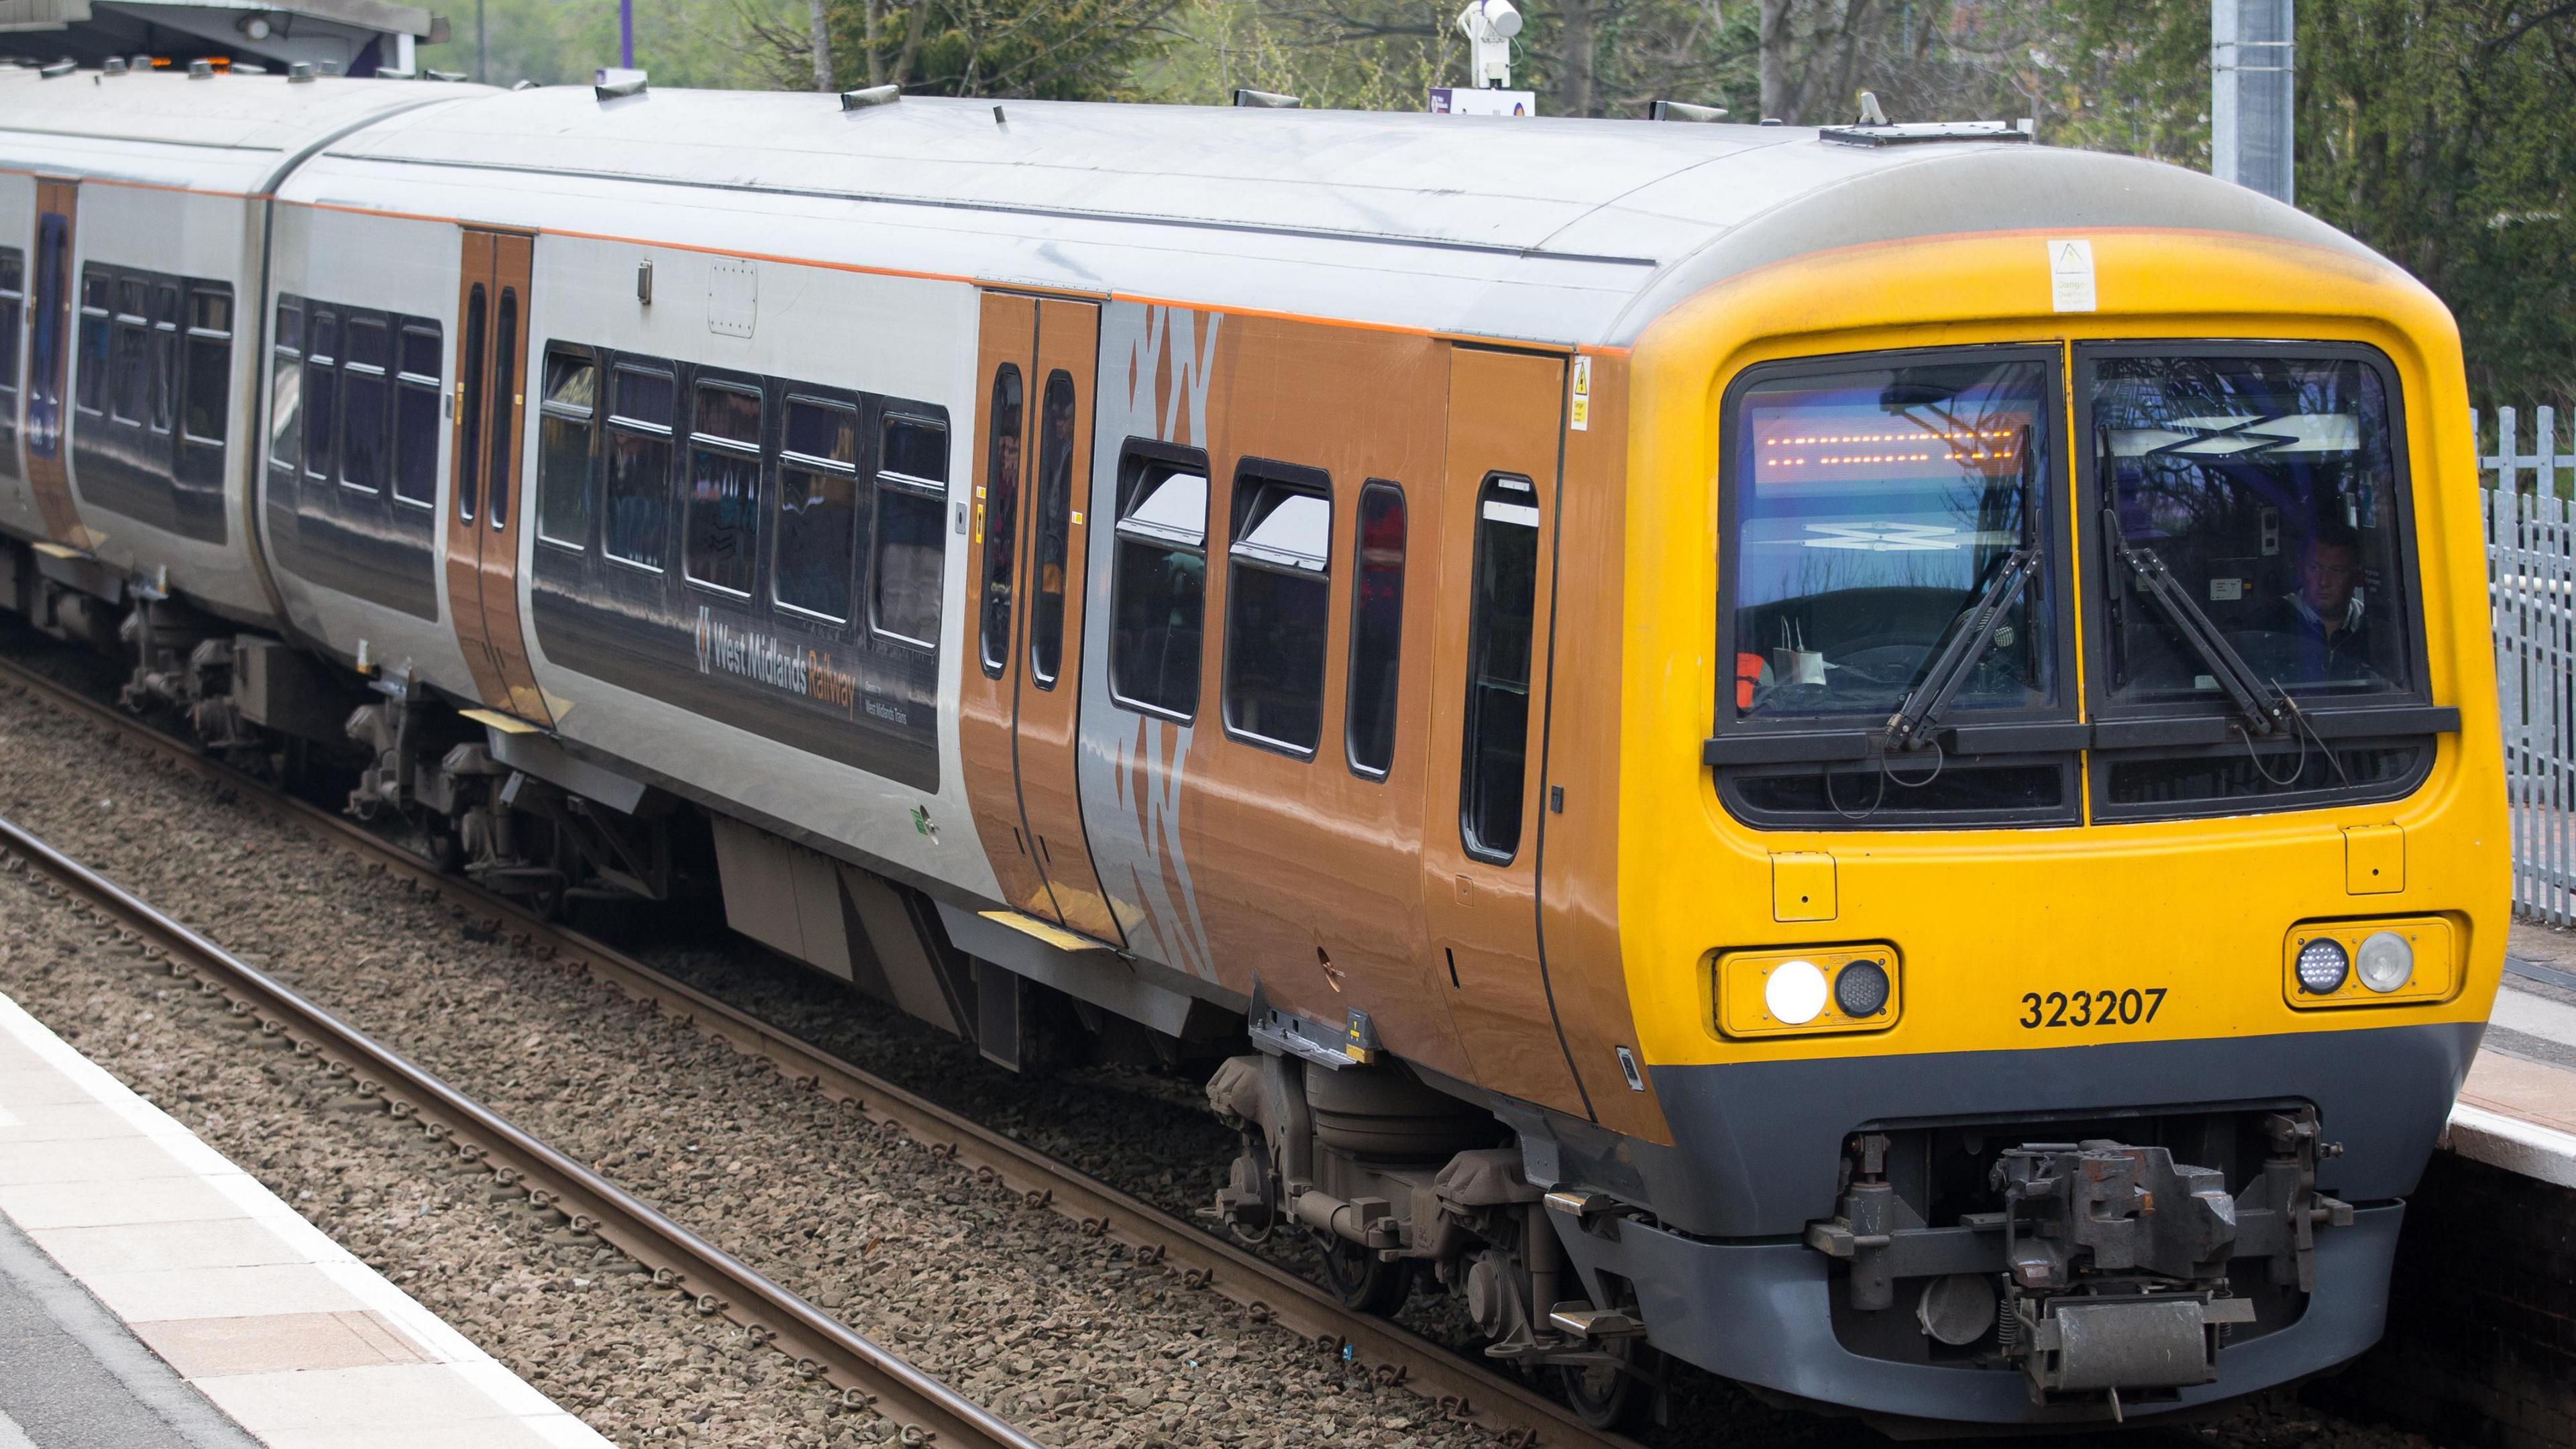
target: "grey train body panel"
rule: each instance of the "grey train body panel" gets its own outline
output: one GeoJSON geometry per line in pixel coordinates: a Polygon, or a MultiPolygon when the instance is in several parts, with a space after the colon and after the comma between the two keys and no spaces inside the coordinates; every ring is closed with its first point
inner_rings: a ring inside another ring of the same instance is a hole
{"type": "Polygon", "coordinates": [[[2361,1030],[2008,1051],[1961,1052],[1649,1068],[1678,1145],[1665,1147],[1607,1133],[1591,1124],[1515,1107],[1526,1140],[1549,1144],[1559,1179],[1652,1204],[1664,1224],[1699,1237],[1738,1239],[1793,1235],[1834,1213],[1844,1141],[1862,1128],[2087,1113],[2130,1115],[2298,1101],[2318,1107],[2323,1137],[2344,1144],[2344,1154],[2320,1167],[2320,1187],[2351,1202],[2390,1201],[2412,1192],[2483,1033],[2477,1024],[2430,1024],[2361,1030]]]}

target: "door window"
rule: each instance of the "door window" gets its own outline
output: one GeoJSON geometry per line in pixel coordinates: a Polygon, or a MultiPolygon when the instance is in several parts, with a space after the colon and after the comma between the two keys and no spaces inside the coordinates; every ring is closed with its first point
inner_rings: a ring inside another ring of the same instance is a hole
{"type": "Polygon", "coordinates": [[[20,398],[20,382],[18,346],[24,301],[24,258],[20,250],[0,247],[0,475],[17,476],[18,466],[16,448],[20,398]]]}
{"type": "Polygon", "coordinates": [[[991,433],[987,477],[977,508],[977,536],[982,554],[983,580],[979,628],[981,663],[988,676],[999,677],[1006,661],[1010,638],[1016,528],[1016,509],[1021,469],[1021,444],[1024,392],[1019,368],[1006,362],[997,369],[991,396],[991,433]]]}
{"type": "Polygon", "coordinates": [[[458,512],[461,520],[472,521],[478,506],[482,441],[484,358],[487,298],[484,286],[478,282],[468,292],[462,354],[463,375],[460,383],[461,435],[458,456],[461,474],[457,481],[458,512]]]}
{"type": "Polygon", "coordinates": [[[491,451],[487,516],[493,529],[507,527],[513,469],[517,391],[515,369],[518,358],[519,299],[515,288],[502,289],[496,322],[491,411],[491,451]]]}
{"type": "Polygon", "coordinates": [[[1031,642],[1032,673],[1040,688],[1052,688],[1061,667],[1075,439],[1075,388],[1069,373],[1060,369],[1049,374],[1042,403],[1034,568],[1035,572],[1031,642]]]}
{"type": "Polygon", "coordinates": [[[69,222],[65,215],[49,212],[40,216],[37,235],[35,308],[30,340],[30,371],[27,438],[31,454],[48,459],[58,456],[61,427],[61,385],[64,343],[64,315],[67,303],[69,222]]]}
{"type": "Polygon", "coordinates": [[[1540,516],[1536,492],[1527,479],[1495,474],[1480,491],[1475,531],[1461,807],[1462,840],[1470,854],[1499,865],[1511,862],[1521,835],[1531,692],[1530,668],[1540,516]]]}

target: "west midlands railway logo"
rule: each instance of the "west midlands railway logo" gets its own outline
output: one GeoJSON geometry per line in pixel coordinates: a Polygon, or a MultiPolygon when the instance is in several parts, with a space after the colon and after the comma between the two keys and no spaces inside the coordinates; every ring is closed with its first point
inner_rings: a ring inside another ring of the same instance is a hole
{"type": "MultiPolygon", "coordinates": [[[[817,699],[849,713],[855,710],[858,690],[855,675],[835,666],[823,652],[782,642],[761,631],[740,629],[713,619],[710,609],[701,605],[693,632],[698,668],[702,674],[725,673],[744,677],[801,697],[817,699]]],[[[871,713],[879,713],[872,703],[871,713]]]]}

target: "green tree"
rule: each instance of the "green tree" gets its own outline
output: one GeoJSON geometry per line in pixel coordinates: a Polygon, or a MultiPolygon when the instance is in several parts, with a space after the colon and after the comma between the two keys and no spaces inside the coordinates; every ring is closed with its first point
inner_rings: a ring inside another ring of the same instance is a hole
{"type": "MultiPolygon", "coordinates": [[[[1180,34],[1174,20],[1189,0],[830,0],[830,47],[837,79],[843,85],[898,84],[908,93],[1083,100],[1151,99],[1137,79],[1180,34]]],[[[810,50],[791,47],[777,69],[810,68],[810,50]]]]}

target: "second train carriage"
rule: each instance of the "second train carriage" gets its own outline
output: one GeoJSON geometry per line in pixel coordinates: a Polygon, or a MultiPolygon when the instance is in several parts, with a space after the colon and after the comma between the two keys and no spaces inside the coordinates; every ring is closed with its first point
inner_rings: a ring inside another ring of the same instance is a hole
{"type": "Polygon", "coordinates": [[[478,877],[552,903],[568,890],[667,895],[687,821],[706,820],[733,925],[1014,1062],[1047,1010],[1228,1060],[1209,1089],[1247,1144],[1218,1203],[1239,1231],[1314,1231],[1350,1300],[1387,1307],[1425,1275],[1461,1293],[1498,1359],[1557,1371],[1589,1415],[1633,1413],[1667,1352],[1787,1397],[1918,1425],[2090,1422],[2184,1410],[2335,1366],[2377,1338],[2397,1223],[2480,1033],[2503,949],[2503,815],[2457,337],[2439,303],[2382,259],[2294,211],[2170,167],[2042,149],[1998,128],[1818,130],[921,101],[844,111],[822,97],[12,74],[1,79],[0,305],[25,308],[10,376],[9,601],[52,627],[137,652],[136,699],[182,704],[219,745],[356,738],[366,757],[352,808],[404,813],[478,877]],[[154,432],[165,373],[199,420],[154,432]]]}

